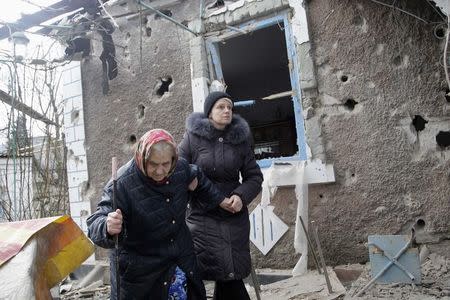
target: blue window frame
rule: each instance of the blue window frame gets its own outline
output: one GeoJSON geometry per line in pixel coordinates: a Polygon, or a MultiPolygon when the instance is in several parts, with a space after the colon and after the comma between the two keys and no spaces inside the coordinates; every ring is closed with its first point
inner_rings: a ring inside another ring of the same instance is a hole
{"type": "Polygon", "coordinates": [[[258,160],[258,164],[263,168],[268,167],[275,161],[298,160],[307,160],[306,147],[306,143],[303,117],[301,103],[301,93],[299,75],[299,63],[290,25],[288,21],[287,13],[283,13],[272,17],[257,21],[255,20],[244,23],[239,26],[232,27],[223,34],[217,37],[211,37],[206,40],[207,49],[210,55],[211,62],[210,69],[214,78],[220,81],[224,81],[218,43],[230,38],[235,37],[244,33],[265,28],[277,24],[283,24],[286,42],[287,53],[291,66],[289,70],[290,79],[293,93],[292,97],[295,120],[298,152],[294,155],[289,157],[285,157],[269,158],[258,160]]]}

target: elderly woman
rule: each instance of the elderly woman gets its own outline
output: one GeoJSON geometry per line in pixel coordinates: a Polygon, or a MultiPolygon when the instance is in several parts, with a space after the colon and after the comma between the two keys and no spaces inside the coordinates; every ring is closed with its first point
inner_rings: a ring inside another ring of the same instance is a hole
{"type": "MultiPolygon", "coordinates": [[[[88,234],[94,243],[101,247],[114,248],[113,236],[119,234],[120,245],[119,251],[120,294],[122,299],[156,299],[167,300],[170,283],[177,266],[186,274],[188,299],[206,299],[205,288],[198,273],[191,236],[185,222],[185,216],[189,193],[189,188],[194,189],[196,203],[207,211],[222,205],[225,209],[229,209],[228,201],[195,166],[190,165],[183,159],[178,159],[175,142],[167,131],[160,129],[148,131],[140,140],[134,158],[118,170],[116,199],[119,207],[113,212],[111,201],[113,186],[111,179],[107,184],[95,213],[90,216],[87,221],[89,231],[88,234]]],[[[111,299],[116,299],[115,272],[111,272],[111,299]]]]}
{"type": "Polygon", "coordinates": [[[251,270],[251,262],[249,244],[249,232],[250,226],[247,207],[260,191],[263,177],[259,167],[256,163],[251,143],[252,139],[249,127],[245,120],[232,112],[233,102],[228,94],[221,92],[213,92],[204,100],[204,113],[194,113],[189,116],[186,122],[187,130],[179,147],[179,154],[189,162],[200,166],[207,177],[231,200],[230,207],[232,212],[219,208],[206,211],[196,202],[191,203],[187,215],[187,222],[192,234],[202,279],[215,281],[214,299],[219,300],[224,299],[231,300],[250,299],[242,279],[248,276],[251,270]]]}

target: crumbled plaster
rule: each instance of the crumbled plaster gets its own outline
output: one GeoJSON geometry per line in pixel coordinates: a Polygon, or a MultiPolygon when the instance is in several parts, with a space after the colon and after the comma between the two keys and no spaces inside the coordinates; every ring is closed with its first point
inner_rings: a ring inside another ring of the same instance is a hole
{"type": "Polygon", "coordinates": [[[205,27],[206,32],[210,32],[222,30],[226,28],[226,25],[233,25],[241,23],[260,17],[267,15],[274,12],[279,12],[280,10],[289,6],[289,0],[241,0],[221,8],[206,15],[203,23],[205,27]]]}
{"type": "Polygon", "coordinates": [[[292,9],[294,13],[291,19],[291,23],[293,35],[297,44],[301,44],[309,41],[309,35],[308,28],[306,11],[304,7],[304,1],[293,0],[289,0],[289,4],[292,9]]]}

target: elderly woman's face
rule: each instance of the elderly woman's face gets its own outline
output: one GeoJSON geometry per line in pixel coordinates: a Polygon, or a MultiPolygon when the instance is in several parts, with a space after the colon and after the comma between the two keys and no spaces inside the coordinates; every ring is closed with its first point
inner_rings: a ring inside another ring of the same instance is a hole
{"type": "Polygon", "coordinates": [[[172,151],[160,151],[152,151],[148,160],[146,164],[146,171],[148,176],[157,182],[162,181],[166,177],[167,177],[171,169],[172,163],[173,155],[172,151]]]}
{"type": "Polygon", "coordinates": [[[215,103],[211,110],[209,117],[215,127],[221,129],[225,127],[227,125],[231,123],[232,117],[232,111],[233,105],[231,100],[227,98],[222,98],[215,102],[215,103]]]}

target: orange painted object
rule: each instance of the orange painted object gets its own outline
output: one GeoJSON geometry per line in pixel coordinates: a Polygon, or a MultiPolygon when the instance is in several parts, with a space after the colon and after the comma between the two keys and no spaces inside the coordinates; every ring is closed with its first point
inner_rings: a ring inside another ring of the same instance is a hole
{"type": "Polygon", "coordinates": [[[10,296],[9,292],[21,290],[26,295],[33,295],[37,300],[49,294],[50,288],[57,284],[86,260],[94,251],[94,246],[70,216],[63,216],[6,223],[0,223],[0,299],[6,299],[10,296]]]}

